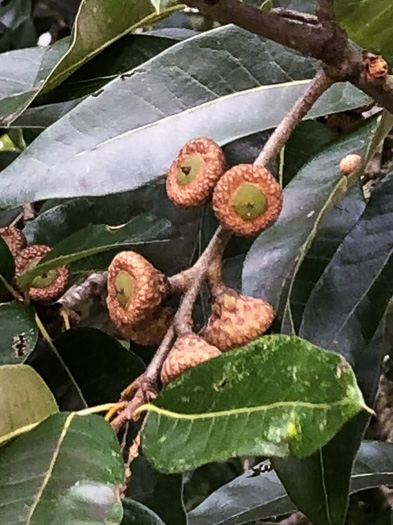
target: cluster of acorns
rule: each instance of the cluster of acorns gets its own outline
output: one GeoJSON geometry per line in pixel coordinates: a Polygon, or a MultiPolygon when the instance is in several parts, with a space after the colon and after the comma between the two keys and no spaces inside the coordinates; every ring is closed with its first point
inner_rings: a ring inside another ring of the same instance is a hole
{"type": "MultiPolygon", "coordinates": [[[[18,289],[17,279],[28,270],[35,266],[41,259],[51,251],[50,247],[45,245],[33,245],[26,247],[27,243],[26,238],[21,230],[13,226],[0,228],[0,236],[7,244],[10,251],[14,258],[15,266],[15,273],[14,286],[18,289]]],[[[38,303],[50,303],[56,301],[66,291],[69,278],[69,269],[65,266],[61,266],[49,271],[45,274],[37,276],[33,281],[29,290],[29,298],[38,303]]]]}
{"type": "MultiPolygon", "coordinates": [[[[282,208],[282,189],[267,168],[247,164],[237,165],[226,171],[224,152],[212,139],[201,138],[190,141],[182,148],[168,171],[167,182],[167,194],[175,204],[187,208],[203,205],[212,197],[213,209],[223,228],[243,236],[254,235],[269,227],[277,220],[282,208]]],[[[192,332],[179,335],[164,364],[161,375],[162,381],[165,385],[187,369],[233,348],[239,347],[263,334],[272,324],[275,314],[272,306],[266,301],[242,295],[221,283],[209,282],[212,295],[212,312],[207,324],[199,335],[192,332]]],[[[132,340],[141,345],[156,345],[161,342],[173,319],[174,310],[164,303],[171,293],[169,280],[138,253],[127,251],[114,256],[108,271],[108,289],[107,304],[110,316],[122,337],[132,340]]],[[[15,288],[19,276],[38,263],[51,249],[46,245],[34,245],[27,247],[26,238],[17,227],[0,228],[0,235],[7,244],[15,260],[15,288]]],[[[41,303],[51,303],[60,298],[67,289],[69,274],[67,266],[61,266],[35,278],[29,290],[31,300],[41,303]]],[[[360,166],[361,158],[357,155],[349,155],[342,160],[340,167],[344,175],[350,175],[360,166]]]]}
{"type": "MultiPolygon", "coordinates": [[[[282,208],[282,189],[273,176],[266,168],[247,164],[238,165],[226,171],[223,151],[212,139],[199,138],[190,141],[182,148],[168,171],[166,187],[169,198],[177,205],[188,208],[203,205],[212,197],[213,209],[222,227],[242,236],[254,235],[269,227],[277,220],[282,208]]],[[[212,297],[212,312],[207,324],[198,336],[193,332],[182,334],[178,337],[165,362],[161,374],[161,380],[165,385],[187,369],[229,350],[243,345],[266,332],[272,323],[275,315],[273,308],[267,301],[242,295],[221,283],[210,283],[212,297]]],[[[162,305],[171,292],[168,279],[140,255],[134,252],[121,252],[113,259],[108,271],[108,290],[107,305],[111,318],[124,338],[131,339],[140,344],[159,344],[169,327],[173,316],[172,309],[162,305]]]]}

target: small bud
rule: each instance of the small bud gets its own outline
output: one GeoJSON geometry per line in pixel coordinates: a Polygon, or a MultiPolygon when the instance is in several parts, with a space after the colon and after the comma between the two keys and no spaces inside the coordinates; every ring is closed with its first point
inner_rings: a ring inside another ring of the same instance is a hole
{"type": "Polygon", "coordinates": [[[350,154],[341,159],[340,164],[340,169],[343,174],[343,175],[348,176],[352,174],[353,172],[357,170],[360,165],[362,159],[360,155],[356,154],[350,154]]]}

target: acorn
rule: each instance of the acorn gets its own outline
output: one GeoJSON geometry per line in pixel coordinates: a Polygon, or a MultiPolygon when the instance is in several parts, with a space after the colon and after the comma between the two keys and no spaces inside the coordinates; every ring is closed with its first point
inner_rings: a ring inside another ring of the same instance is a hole
{"type": "Polygon", "coordinates": [[[213,193],[213,209],[223,227],[243,236],[254,235],[269,227],[277,220],[282,208],[282,190],[274,177],[266,168],[249,164],[242,164],[232,168],[221,177],[216,186],[213,193]]]}
{"type": "Polygon", "coordinates": [[[341,159],[340,164],[340,169],[342,173],[344,176],[348,176],[352,174],[360,165],[362,159],[360,155],[356,154],[350,154],[341,159]]]}
{"type": "MultiPolygon", "coordinates": [[[[67,288],[69,276],[69,269],[65,266],[60,266],[34,278],[29,289],[29,295],[32,300],[39,302],[51,302],[55,301],[63,295],[67,288]]],[[[15,258],[15,277],[18,278],[29,269],[34,266],[47,254],[51,251],[50,247],[43,245],[33,245],[23,249],[15,258]]]]}
{"type": "Polygon", "coordinates": [[[183,207],[196,207],[202,205],[208,201],[217,182],[223,174],[225,170],[225,159],[222,149],[212,140],[208,138],[197,138],[187,142],[180,151],[170,167],[167,175],[166,188],[169,198],[176,204],[183,207]]]}
{"type": "Polygon", "coordinates": [[[132,325],[136,324],[154,310],[163,300],[169,294],[169,285],[166,276],[153,267],[154,266],[138,253],[130,251],[124,251],[117,254],[112,261],[108,269],[108,288],[107,305],[111,319],[117,327],[121,330],[122,325],[132,325]]]}
{"type": "Polygon", "coordinates": [[[209,344],[201,337],[193,333],[189,333],[179,337],[172,348],[164,363],[161,373],[161,380],[164,385],[172,381],[186,370],[221,354],[217,348],[209,344]]]}
{"type": "Polygon", "coordinates": [[[243,295],[230,288],[224,286],[214,292],[214,298],[212,306],[212,312],[207,324],[201,334],[207,342],[222,351],[226,351],[235,348],[240,347],[264,334],[271,325],[275,316],[274,308],[267,302],[263,300],[243,295]]]}
{"type": "Polygon", "coordinates": [[[122,324],[118,326],[119,332],[124,339],[131,340],[140,345],[159,345],[167,332],[173,319],[174,310],[169,307],[158,307],[144,318],[136,324],[122,324]]]}
{"type": "Polygon", "coordinates": [[[27,243],[26,238],[22,231],[17,228],[12,226],[0,228],[0,236],[6,243],[11,253],[15,258],[19,254],[22,249],[26,247],[27,243]]]}

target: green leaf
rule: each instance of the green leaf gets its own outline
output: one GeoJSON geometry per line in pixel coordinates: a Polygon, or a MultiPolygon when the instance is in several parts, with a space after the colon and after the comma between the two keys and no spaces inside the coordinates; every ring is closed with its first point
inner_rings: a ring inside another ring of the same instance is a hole
{"type": "MultiPolygon", "coordinates": [[[[99,197],[72,199],[54,206],[47,210],[40,213],[37,218],[29,223],[24,230],[30,244],[46,244],[50,246],[55,245],[73,233],[90,224],[123,224],[132,218],[146,212],[171,221],[179,235],[172,238],[164,237],[158,242],[138,246],[137,251],[141,251],[151,263],[167,274],[174,274],[188,266],[192,259],[199,233],[201,218],[201,213],[205,212],[199,208],[195,209],[182,209],[174,205],[167,196],[164,180],[155,184],[151,184],[130,192],[99,197]],[[176,257],[172,256],[176,251],[176,257]]],[[[73,272],[83,271],[92,261],[98,267],[106,269],[114,254],[112,250],[101,255],[86,259],[72,265],[73,272]]],[[[209,231],[209,239],[212,232],[209,231]]]]}
{"type": "Polygon", "coordinates": [[[142,64],[181,40],[194,36],[194,32],[186,30],[184,34],[178,35],[161,35],[154,32],[138,34],[127,34],[104,50],[69,77],[59,86],[52,91],[40,97],[40,103],[44,102],[46,104],[80,98],[94,92],[98,97],[98,90],[110,81],[142,64]]]}
{"type": "Polygon", "coordinates": [[[40,374],[49,386],[62,410],[77,410],[85,407],[77,395],[68,375],[65,371],[64,366],[65,365],[82,393],[85,400],[89,406],[93,406],[118,401],[122,390],[126,387],[144,371],[144,365],[140,358],[128,350],[113,337],[95,328],[83,327],[69,330],[54,339],[54,343],[63,361],[59,361],[46,343],[42,343],[31,355],[28,360],[28,364],[40,374]]]}
{"type": "Polygon", "coordinates": [[[214,460],[222,460],[235,455],[305,456],[318,449],[331,439],[343,424],[365,407],[361,393],[357,386],[354,374],[346,361],[337,354],[325,351],[297,337],[279,335],[263,337],[241,349],[222,355],[188,371],[163,391],[154,404],[143,405],[148,414],[143,439],[143,449],[146,456],[158,470],[165,472],[184,471],[214,460]]]}
{"type": "MultiPolygon", "coordinates": [[[[254,475],[253,471],[249,471],[215,491],[200,505],[188,514],[189,525],[239,525],[286,514],[296,511],[296,507],[291,501],[279,479],[274,471],[254,475]]],[[[351,494],[382,485],[393,485],[393,444],[370,441],[363,441],[356,459],[351,479],[351,494]]],[[[267,466],[266,462],[255,467],[256,473],[260,467],[267,466]]]]}
{"type": "Polygon", "coordinates": [[[115,525],[121,522],[123,515],[123,508],[119,496],[119,490],[117,486],[108,486],[107,484],[87,481],[78,481],[75,485],[67,489],[65,493],[60,495],[57,502],[53,513],[55,517],[51,524],[52,525],[59,523],[58,517],[61,517],[63,523],[67,525],[115,525]]]}
{"type": "Polygon", "coordinates": [[[360,180],[356,182],[326,216],[322,218],[318,231],[295,277],[290,298],[290,315],[283,320],[281,330],[285,333],[292,333],[292,329],[298,334],[305,306],[314,287],[334,254],[345,237],[356,223],[364,210],[366,205],[360,180]]]}
{"type": "Polygon", "coordinates": [[[384,442],[372,441],[365,440],[362,443],[355,461],[353,473],[351,477],[351,493],[372,488],[383,485],[393,486],[393,444],[384,442]]]}
{"type": "MultiPolygon", "coordinates": [[[[357,180],[335,207],[322,219],[318,232],[299,269],[294,282],[290,299],[290,308],[291,320],[288,315],[283,321],[282,331],[292,333],[293,328],[297,334],[298,332],[305,306],[315,285],[321,276],[332,257],[345,237],[355,225],[365,208],[365,202],[361,182],[357,180]]],[[[367,166],[370,161],[381,147],[393,124],[393,116],[385,110],[377,120],[377,126],[371,136],[363,161],[363,166],[367,166]]],[[[361,176],[362,172],[357,175],[361,176]]]]}
{"type": "MultiPolygon", "coordinates": [[[[307,81],[290,81],[311,76],[314,71],[314,62],[232,26],[225,26],[179,43],[131,72],[131,76],[122,76],[107,85],[98,97],[89,97],[40,135],[26,151],[10,166],[4,170],[0,179],[0,206],[14,206],[19,202],[33,201],[56,197],[68,197],[90,195],[101,195],[134,189],[162,175],[186,141],[196,136],[211,136],[222,145],[243,136],[275,127],[307,86],[307,81]],[[268,86],[260,84],[286,82],[282,85],[268,86]],[[126,112],[124,107],[132,107],[134,111],[126,112]],[[152,151],[151,144],[161,144],[152,151]],[[254,51],[250,59],[249,48],[254,51]]],[[[364,104],[367,99],[364,94],[346,84],[336,84],[322,97],[309,114],[308,118],[348,109],[364,104]]]]}
{"type": "Polygon", "coordinates": [[[342,243],[315,287],[305,308],[300,333],[304,337],[311,340],[318,340],[318,344],[330,349],[341,351],[345,357],[352,361],[371,340],[383,316],[390,298],[393,294],[393,207],[392,203],[393,187],[393,170],[391,170],[382,183],[372,194],[366,209],[357,223],[342,243]]]}
{"type": "Polygon", "coordinates": [[[340,24],[345,28],[348,33],[349,37],[361,46],[371,51],[381,53],[387,58],[393,57],[393,46],[392,42],[393,32],[392,28],[393,24],[393,4],[384,0],[336,0],[334,6],[336,15],[340,24]]]}
{"type": "MultiPolygon", "coordinates": [[[[188,525],[241,525],[275,516],[279,516],[296,511],[296,507],[289,498],[283,486],[274,470],[255,475],[251,469],[212,493],[197,507],[188,514],[188,525]]],[[[255,466],[255,473],[260,468],[269,466],[268,461],[255,466]]]]}
{"type": "Polygon", "coordinates": [[[129,498],[125,498],[123,501],[124,515],[121,525],[166,525],[155,513],[145,506],[140,503],[129,498]]]}
{"type": "Polygon", "coordinates": [[[0,412],[2,416],[0,420],[0,444],[21,433],[25,432],[38,423],[58,411],[57,405],[53,395],[42,379],[30,366],[22,365],[2,365],[0,368],[0,412]]]}
{"type": "Polygon", "coordinates": [[[139,28],[149,25],[173,12],[179,10],[182,6],[178,4],[168,9],[164,7],[162,11],[158,10],[149,0],[83,0],[75,20],[71,38],[67,38],[60,41],[48,48],[33,48],[8,53],[0,58],[1,70],[12,72],[12,76],[7,74],[2,80],[6,90],[6,99],[1,88],[2,98],[0,105],[0,124],[6,126],[12,123],[31,103],[39,94],[49,91],[59,84],[85,63],[118,39],[139,28]]]}
{"type": "Polygon", "coordinates": [[[0,304],[0,328],[1,332],[0,345],[0,364],[15,364],[25,360],[35,347],[38,339],[38,329],[35,320],[35,313],[33,308],[19,303],[6,304],[0,304]]]}
{"type": "MultiPolygon", "coordinates": [[[[19,285],[23,288],[28,288],[35,277],[61,265],[68,264],[111,250],[119,250],[126,247],[137,249],[146,245],[167,239],[175,233],[170,222],[163,219],[159,219],[150,214],[143,214],[130,220],[126,225],[115,227],[103,225],[90,225],[65,239],[55,246],[48,255],[43,258],[34,268],[22,274],[18,281],[19,285]]],[[[96,269],[93,264],[89,269],[96,269]]]]}
{"type": "Polygon", "coordinates": [[[340,160],[349,153],[361,153],[365,151],[369,136],[376,127],[376,120],[372,119],[361,129],[334,143],[306,164],[284,190],[284,205],[280,217],[272,227],[265,231],[256,239],[248,253],[243,267],[242,288],[245,294],[266,299],[282,314],[284,310],[297,272],[326,214],[349,189],[348,179],[343,176],[339,168],[340,160]]]}
{"type": "Polygon", "coordinates": [[[0,80],[0,125],[7,127],[18,116],[24,111],[40,91],[45,80],[52,70],[69,47],[70,40],[68,38],[58,42],[52,46],[48,47],[38,47],[12,51],[0,55],[0,70],[4,72],[0,80]]]}
{"type": "Polygon", "coordinates": [[[301,168],[305,164],[318,154],[337,138],[336,135],[323,124],[316,121],[306,121],[297,126],[285,146],[284,155],[283,187],[287,185],[301,168]]]}
{"type": "Polygon", "coordinates": [[[9,122],[11,112],[18,111],[36,95],[49,71],[58,61],[69,44],[69,38],[49,48],[38,47],[31,49],[16,50],[7,54],[0,55],[0,69],[13,71],[12,78],[0,79],[0,123],[4,118],[10,128],[20,128],[33,129],[39,132],[55,122],[83,100],[86,95],[98,90],[111,80],[137,66],[179,41],[179,39],[143,34],[139,35],[127,35],[113,44],[77,71],[68,79],[52,92],[40,97],[38,107],[28,108],[15,120],[9,122]]]}
{"type": "MultiPolygon", "coordinates": [[[[343,525],[345,518],[348,504],[349,488],[353,462],[368,423],[368,417],[362,413],[346,424],[340,432],[324,447],[316,453],[306,458],[290,458],[284,461],[275,460],[274,465],[288,493],[299,509],[308,516],[311,521],[317,525],[343,525]]],[[[343,352],[353,367],[360,387],[369,406],[373,405],[381,371],[381,363],[388,350],[386,346],[386,330],[383,318],[371,341],[365,345],[360,344],[352,348],[347,346],[347,336],[341,338],[342,346],[338,351],[343,352]]],[[[318,342],[319,332],[313,335],[312,339],[314,343],[318,342]]],[[[321,338],[325,332],[321,329],[321,338]]],[[[338,297],[339,304],[342,299],[338,297]]]]}
{"type": "Polygon", "coordinates": [[[73,28],[71,44],[67,52],[45,81],[43,92],[47,91],[59,84],[80,66],[121,37],[142,27],[150,25],[169,14],[175,12],[183,7],[180,3],[167,9],[164,2],[162,8],[147,0],[82,0],[73,28]]]}
{"type": "MultiPolygon", "coordinates": [[[[15,268],[14,259],[5,241],[0,237],[0,276],[8,282],[10,282],[14,276],[15,272],[15,268]]],[[[0,291],[4,291],[5,289],[4,283],[0,281],[0,291]]]]}
{"type": "Polygon", "coordinates": [[[116,436],[108,423],[99,416],[79,416],[74,413],[60,413],[49,418],[32,431],[20,437],[0,451],[0,522],[9,525],[17,524],[30,525],[56,525],[61,515],[61,523],[65,525],[90,524],[120,524],[122,517],[120,497],[120,487],[124,480],[124,466],[116,436]]]}

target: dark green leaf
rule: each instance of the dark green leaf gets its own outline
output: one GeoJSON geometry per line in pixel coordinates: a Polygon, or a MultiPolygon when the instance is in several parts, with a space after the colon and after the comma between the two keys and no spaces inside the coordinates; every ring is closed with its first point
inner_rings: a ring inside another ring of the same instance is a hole
{"type": "Polygon", "coordinates": [[[58,87],[46,95],[40,97],[39,102],[45,101],[45,103],[60,102],[83,97],[98,90],[104,85],[118,76],[142,64],[184,38],[193,36],[194,32],[188,31],[181,36],[171,37],[155,36],[154,32],[137,35],[126,35],[106,49],[78,70],[58,87]]]}
{"type": "MultiPolygon", "coordinates": [[[[19,286],[28,287],[36,276],[64,264],[68,264],[111,250],[118,250],[126,247],[135,249],[170,238],[174,235],[174,230],[170,222],[148,214],[143,214],[130,220],[126,225],[115,227],[103,225],[91,225],[77,232],[54,246],[50,253],[46,256],[33,268],[24,273],[19,279],[19,286]]],[[[97,269],[93,262],[88,268],[92,270],[97,269]]]]}
{"type": "MultiPolygon", "coordinates": [[[[134,191],[102,197],[73,199],[50,208],[42,213],[34,220],[29,223],[24,231],[30,243],[46,244],[52,246],[89,224],[108,224],[112,225],[123,224],[131,218],[145,212],[149,212],[159,217],[169,220],[180,234],[175,239],[164,238],[159,242],[138,247],[137,251],[141,250],[146,258],[167,274],[174,274],[190,264],[197,239],[202,215],[204,211],[200,209],[182,209],[174,205],[167,196],[164,183],[160,183],[145,186],[134,191]],[[176,257],[172,256],[176,251],[176,257]]],[[[94,264],[98,264],[102,268],[106,268],[113,255],[113,250],[100,256],[94,256],[94,264]]],[[[82,262],[71,265],[74,271],[83,269],[82,262]]],[[[87,264],[92,263],[89,257],[87,264]]]]}
{"type": "Polygon", "coordinates": [[[295,276],[325,216],[350,187],[346,179],[341,173],[339,167],[340,159],[351,152],[364,152],[370,133],[376,128],[376,120],[372,120],[361,129],[336,142],[306,164],[284,190],[284,205],[282,213],[276,223],[257,238],[247,255],[243,269],[243,291],[248,295],[262,297],[270,302],[281,314],[284,310],[295,276]]]}
{"type": "Polygon", "coordinates": [[[143,504],[154,512],[164,521],[166,525],[187,525],[187,519],[182,500],[183,492],[183,484],[182,475],[178,474],[172,474],[168,475],[157,472],[148,462],[145,457],[141,456],[132,461],[132,475],[128,487],[127,496],[143,504]]]}
{"type": "Polygon", "coordinates": [[[179,9],[179,5],[170,8],[155,6],[149,0],[137,0],[130,2],[123,0],[83,0],[74,23],[72,37],[63,40],[48,48],[33,48],[15,52],[1,57],[1,70],[12,72],[12,76],[3,79],[7,89],[6,93],[7,97],[3,99],[0,106],[1,124],[8,125],[16,119],[34,99],[40,93],[49,91],[59,84],[85,63],[118,39],[139,28],[153,23],[161,17],[179,9]],[[19,86],[15,81],[15,74],[20,77],[19,86]],[[21,83],[25,86],[21,90],[21,83]]]}
{"type": "Polygon", "coordinates": [[[291,501],[279,479],[274,471],[258,473],[258,468],[267,467],[267,462],[255,467],[255,474],[251,470],[217,490],[207,497],[205,501],[188,514],[189,525],[239,525],[274,516],[278,516],[295,511],[296,507],[291,501]]]}
{"type": "MultiPolygon", "coordinates": [[[[187,140],[196,136],[210,136],[223,145],[245,135],[275,127],[306,87],[306,81],[291,82],[292,79],[309,77],[314,71],[314,62],[232,26],[225,26],[177,44],[132,72],[132,76],[119,78],[106,85],[103,92],[95,97],[89,97],[43,133],[37,139],[15,162],[4,171],[0,180],[0,206],[13,206],[20,202],[40,200],[49,198],[107,194],[134,189],[156,178],[165,172],[180,148],[187,140]],[[267,83],[286,82],[276,86],[260,86],[267,83]],[[132,107],[133,111],[123,111],[127,107],[132,107]],[[161,145],[152,150],[151,144],[161,145]]],[[[367,100],[364,94],[345,84],[336,84],[322,97],[309,114],[308,118],[356,107],[367,100]]]]}
{"type": "MultiPolygon", "coordinates": [[[[10,282],[14,276],[15,272],[15,268],[14,259],[7,245],[4,240],[0,236],[0,274],[6,281],[10,282]]],[[[5,289],[3,282],[0,281],[0,291],[4,291],[5,289]]]]}
{"type": "Polygon", "coordinates": [[[347,31],[349,35],[355,42],[368,50],[380,53],[389,58],[393,57],[393,32],[392,28],[393,24],[393,4],[384,0],[335,0],[335,12],[339,22],[347,31]]]}
{"type": "MultiPolygon", "coordinates": [[[[189,514],[189,525],[240,525],[296,511],[296,507],[291,501],[275,472],[265,472],[255,475],[260,467],[266,466],[266,462],[254,468],[254,472],[250,471],[230,482],[213,493],[200,505],[189,514]]],[[[364,440],[358,453],[351,478],[351,494],[382,485],[393,485],[393,445],[389,443],[383,443],[364,440]]]]}
{"type": "Polygon", "coordinates": [[[124,517],[120,525],[165,525],[165,523],[151,510],[140,503],[129,498],[123,500],[124,517]]]}
{"type": "Polygon", "coordinates": [[[3,73],[0,81],[0,125],[5,126],[9,124],[30,104],[33,99],[39,92],[47,76],[69,47],[69,39],[68,38],[58,42],[50,47],[40,47],[11,51],[7,53],[0,55],[0,69],[3,73]]]}
{"type": "Polygon", "coordinates": [[[351,492],[364,490],[378,486],[383,485],[393,486],[393,444],[374,441],[363,441],[357,455],[351,479],[351,492]]]}
{"type": "Polygon", "coordinates": [[[79,416],[74,413],[62,413],[50,417],[33,430],[17,439],[0,451],[0,522],[9,525],[52,525],[59,522],[57,518],[61,515],[61,523],[65,525],[112,523],[116,525],[120,524],[122,517],[120,497],[120,487],[124,480],[124,466],[116,436],[108,423],[100,416],[79,416]]]}
{"type": "Polygon", "coordinates": [[[22,362],[33,351],[38,339],[38,329],[35,320],[35,314],[33,308],[19,303],[7,304],[0,304],[0,329],[1,333],[0,344],[0,364],[14,364],[22,362]]]}
{"type": "Polygon", "coordinates": [[[356,384],[355,376],[345,360],[337,354],[325,351],[297,337],[278,335],[263,337],[241,349],[222,355],[188,371],[163,391],[155,403],[143,406],[148,413],[143,439],[144,453],[157,469],[166,472],[176,472],[190,469],[207,462],[225,459],[234,455],[303,456],[311,453],[331,439],[341,426],[364,407],[361,394],[356,384]]]}
{"type": "Polygon", "coordinates": [[[10,127],[12,129],[21,129],[28,130],[38,135],[40,133],[45,129],[50,126],[78,105],[83,99],[83,97],[79,99],[73,100],[35,107],[29,108],[19,117],[14,122],[10,127]]]}
{"type": "Polygon", "coordinates": [[[289,139],[285,146],[284,155],[284,163],[283,186],[286,186],[292,179],[304,164],[310,161],[315,156],[328,146],[337,136],[324,125],[316,121],[308,121],[300,124],[289,139]]]}
{"type": "Polygon", "coordinates": [[[58,411],[56,402],[51,392],[42,379],[30,366],[22,365],[2,365],[0,368],[0,412],[2,416],[0,420],[0,442],[6,441],[19,434],[28,430],[33,426],[58,411]]]}
{"type": "MultiPolygon", "coordinates": [[[[275,461],[275,467],[291,498],[302,511],[317,525],[335,525],[344,523],[348,502],[349,487],[352,465],[366,427],[368,423],[368,419],[365,414],[360,414],[346,425],[330,443],[315,454],[301,460],[293,458],[285,461],[275,461]]],[[[337,350],[343,353],[352,365],[357,376],[359,385],[363,392],[367,403],[372,406],[379,379],[381,361],[386,352],[385,346],[382,342],[384,338],[384,320],[367,344],[364,339],[362,344],[354,331],[350,332],[352,337],[359,343],[352,347],[346,332],[337,336],[337,346],[341,340],[342,346],[337,350]]],[[[327,335],[322,325],[315,334],[309,335],[314,343],[321,341],[327,335]]],[[[358,223],[348,235],[332,260],[335,260],[342,247],[357,228],[367,211],[367,209],[358,223]]],[[[340,292],[337,296],[337,304],[341,305],[342,297],[340,292]]],[[[373,316],[371,311],[375,306],[369,306],[368,315],[373,316]]],[[[352,275],[355,280],[357,275],[352,275]]]]}
{"type": "MultiPolygon", "coordinates": [[[[122,390],[143,372],[144,367],[142,361],[135,355],[122,346],[117,340],[103,332],[93,328],[79,328],[67,331],[55,339],[54,343],[65,365],[79,387],[88,405],[92,406],[117,401],[122,390]]],[[[83,404],[76,393],[75,388],[64,368],[47,344],[41,344],[37,350],[29,357],[28,362],[44,379],[54,394],[62,410],[84,408],[83,404]]]]}
{"type": "Polygon", "coordinates": [[[304,337],[311,340],[318,340],[318,344],[327,348],[339,350],[351,363],[372,338],[380,322],[393,291],[393,206],[392,202],[393,188],[393,171],[391,171],[380,186],[374,191],[366,208],[360,219],[342,243],[314,289],[305,308],[300,333],[304,337]]]}
{"type": "MultiPolygon", "coordinates": [[[[300,267],[295,279],[290,299],[292,322],[297,334],[298,332],[305,306],[315,285],[325,269],[340,244],[351,229],[356,223],[365,208],[365,202],[360,181],[356,182],[343,197],[322,220],[318,232],[311,245],[300,267]]],[[[282,331],[291,330],[291,325],[283,320],[282,331]]]]}

